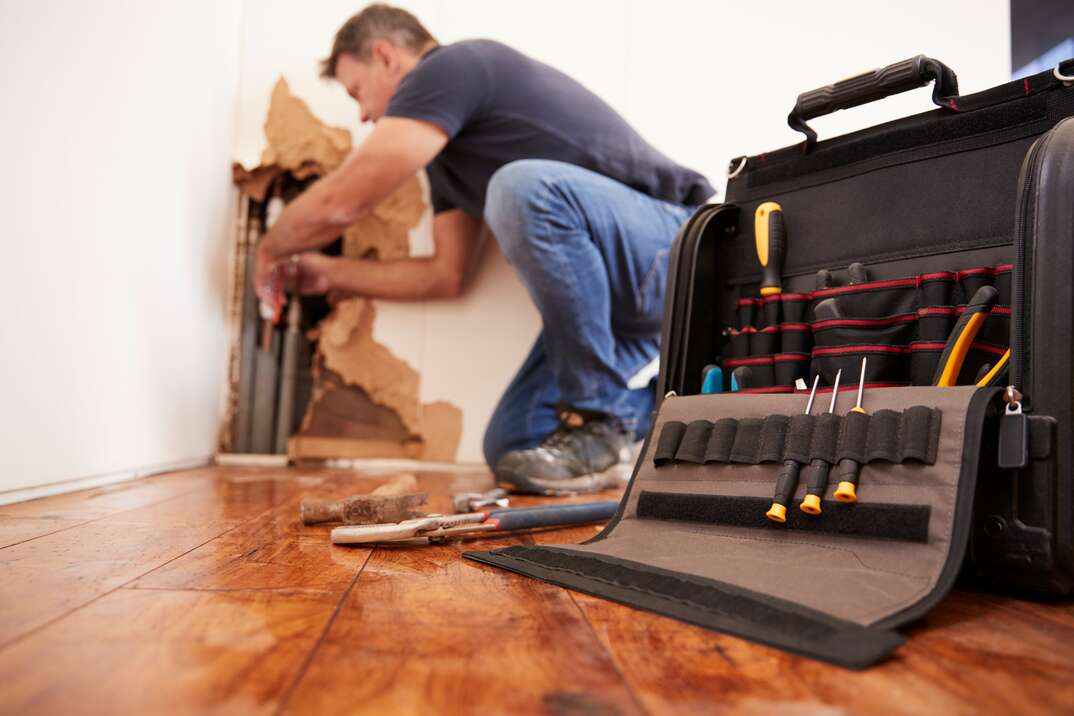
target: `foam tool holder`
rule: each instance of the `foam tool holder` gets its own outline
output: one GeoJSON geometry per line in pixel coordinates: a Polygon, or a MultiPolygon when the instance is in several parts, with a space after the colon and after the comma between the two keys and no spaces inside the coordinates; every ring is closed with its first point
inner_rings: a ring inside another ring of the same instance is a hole
{"type": "Polygon", "coordinates": [[[997,479],[997,436],[1004,405],[999,388],[913,386],[878,389],[868,392],[869,414],[851,413],[852,401],[843,399],[833,414],[805,415],[806,395],[728,393],[666,397],[659,406],[654,424],[618,511],[602,532],[582,545],[517,546],[465,555],[470,559],[846,667],[863,668],[888,657],[904,640],[895,629],[921,616],[948,594],[968,550],[976,480],[997,479]],[[807,488],[799,484],[784,524],[766,518],[779,470],[788,458],[805,465],[815,458],[835,465],[847,457],[861,464],[857,503],[834,500],[835,484],[828,487],[816,516],[797,509],[807,488]]]}

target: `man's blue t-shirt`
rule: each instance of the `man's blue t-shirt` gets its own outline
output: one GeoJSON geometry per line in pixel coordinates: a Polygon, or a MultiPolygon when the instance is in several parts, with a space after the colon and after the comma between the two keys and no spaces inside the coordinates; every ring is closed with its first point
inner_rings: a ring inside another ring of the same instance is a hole
{"type": "Polygon", "coordinates": [[[534,60],[496,41],[470,40],[435,48],[424,55],[415,68],[402,79],[385,112],[386,116],[405,117],[433,122],[446,132],[450,141],[427,168],[435,213],[457,208],[480,220],[483,216],[487,185],[494,172],[507,163],[523,159],[547,159],[569,163],[605,175],[650,196],[673,203],[697,205],[711,197],[715,192],[703,175],[680,166],[650,145],[614,110],[589,90],[558,70],[534,60]]]}

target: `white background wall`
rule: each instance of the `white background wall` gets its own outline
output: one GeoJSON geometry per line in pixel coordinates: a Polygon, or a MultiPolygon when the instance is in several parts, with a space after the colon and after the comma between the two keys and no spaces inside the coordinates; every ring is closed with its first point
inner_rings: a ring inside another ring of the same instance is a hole
{"type": "Polygon", "coordinates": [[[5,252],[0,273],[0,447],[0,491],[205,459],[214,451],[226,359],[225,301],[228,233],[232,204],[228,161],[233,151],[242,8],[240,0],[171,3],[100,0],[96,2],[3,0],[0,4],[0,96],[4,101],[0,119],[0,216],[5,252]]]}
{"type": "MultiPolygon", "coordinates": [[[[758,153],[801,141],[784,121],[799,92],[920,53],[939,58],[959,73],[963,93],[986,88],[1009,79],[1008,0],[963,0],[925,5],[900,2],[831,1],[714,2],[667,0],[504,2],[500,0],[400,0],[396,4],[416,14],[442,43],[475,37],[498,39],[566,71],[608,101],[650,141],[673,158],[707,174],[721,191],[726,164],[732,156],[758,153]]],[[[465,418],[461,460],[480,460],[480,437],[498,395],[530,347],[540,323],[523,290],[499,254],[492,251],[471,293],[460,301],[413,305],[378,302],[377,337],[421,371],[423,400],[448,399],[464,409],[465,418]]],[[[236,156],[249,166],[257,163],[264,143],[261,129],[272,85],[281,73],[324,121],[349,128],[358,140],[369,128],[359,127],[357,107],[336,84],[319,80],[317,61],[328,54],[336,29],[365,4],[354,0],[322,0],[300,6],[285,0],[248,2],[243,31],[244,42],[236,156]]],[[[813,122],[823,138],[931,108],[928,88],[813,122]]]]}
{"type": "MultiPolygon", "coordinates": [[[[5,104],[0,117],[0,217],[7,252],[1,281],[0,491],[202,459],[213,451],[226,361],[225,291],[230,213],[229,158],[257,163],[270,87],[281,72],[322,118],[360,134],[355,106],[336,86],[318,80],[316,61],[327,53],[335,29],[363,3],[339,0],[300,4],[278,0],[235,0],[164,3],[0,0],[0,92],[5,104]]],[[[497,38],[569,72],[609,101],[651,141],[673,157],[707,173],[718,187],[728,158],[799,141],[783,122],[797,92],[924,51],[959,70],[964,93],[1002,82],[1009,75],[1007,0],[968,0],[920,6],[898,2],[645,2],[427,0],[399,3],[415,12],[444,43],[472,36],[497,38]]],[[[449,399],[466,409],[462,458],[478,459],[481,433],[491,406],[530,344],[539,322],[507,265],[492,251],[472,293],[459,301],[418,306],[381,303],[378,336],[423,373],[423,400],[449,399]]],[[[815,122],[823,137],[928,108],[927,89],[815,122]]]]}

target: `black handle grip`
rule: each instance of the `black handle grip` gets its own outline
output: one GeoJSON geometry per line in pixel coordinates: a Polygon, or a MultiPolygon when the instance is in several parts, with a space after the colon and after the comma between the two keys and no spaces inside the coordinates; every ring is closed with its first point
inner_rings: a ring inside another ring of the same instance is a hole
{"type": "Polygon", "coordinates": [[[788,459],[784,463],[780,473],[777,478],[776,487],[774,493],[773,502],[785,506],[789,505],[798,487],[800,470],[800,464],[794,460],[788,459]]]}
{"type": "Polygon", "coordinates": [[[498,520],[500,530],[512,530],[606,521],[614,515],[619,505],[619,501],[602,501],[580,504],[554,505],[497,510],[489,513],[489,519],[498,520]]]}
{"type": "Polygon", "coordinates": [[[921,55],[881,68],[869,71],[799,95],[794,108],[788,116],[788,123],[792,128],[805,134],[807,151],[816,141],[817,135],[805,122],[810,119],[860,105],[923,86],[931,81],[935,82],[932,99],[938,106],[949,107],[949,100],[958,95],[957,77],[953,71],[941,62],[921,55]]]}

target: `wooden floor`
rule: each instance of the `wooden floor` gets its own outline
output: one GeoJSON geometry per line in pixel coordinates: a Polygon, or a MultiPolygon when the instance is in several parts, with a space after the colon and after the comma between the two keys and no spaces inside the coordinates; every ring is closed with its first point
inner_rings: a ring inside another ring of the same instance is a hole
{"type": "MultiPolygon", "coordinates": [[[[517,543],[579,541],[593,534],[593,526],[454,545],[365,549],[332,547],[325,527],[303,527],[297,517],[300,496],[337,496],[370,490],[387,478],[342,471],[207,469],[163,475],[118,486],[0,507],[0,713],[474,713],[491,714],[778,713],[1074,713],[1074,607],[1069,602],[1042,604],[992,594],[955,593],[911,632],[911,640],[892,661],[858,674],[461,560],[462,551],[517,543]]],[[[448,494],[490,486],[485,474],[420,473],[435,510],[448,511],[448,494]]]]}

